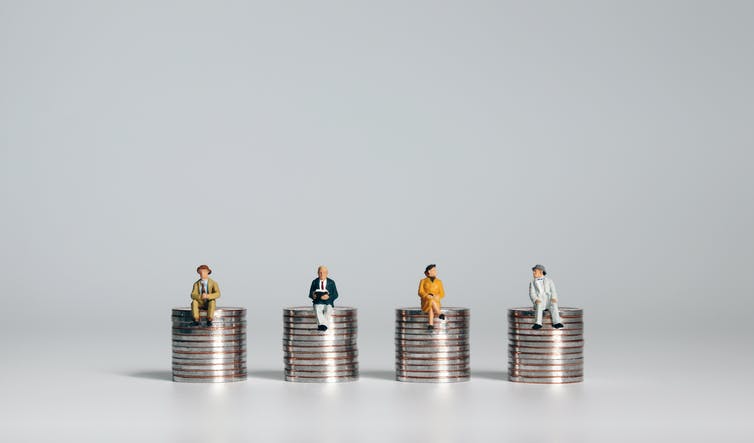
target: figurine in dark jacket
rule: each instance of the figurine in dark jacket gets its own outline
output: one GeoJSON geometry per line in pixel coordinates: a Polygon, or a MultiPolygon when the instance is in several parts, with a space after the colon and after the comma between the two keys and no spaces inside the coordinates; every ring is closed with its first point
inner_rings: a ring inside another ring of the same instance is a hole
{"type": "Polygon", "coordinates": [[[326,331],[331,324],[331,319],[334,308],[333,302],[338,298],[338,294],[336,285],[334,281],[328,277],[328,270],[326,266],[318,266],[318,277],[312,281],[309,292],[309,297],[313,302],[313,307],[317,318],[318,330],[322,331],[326,331]]]}

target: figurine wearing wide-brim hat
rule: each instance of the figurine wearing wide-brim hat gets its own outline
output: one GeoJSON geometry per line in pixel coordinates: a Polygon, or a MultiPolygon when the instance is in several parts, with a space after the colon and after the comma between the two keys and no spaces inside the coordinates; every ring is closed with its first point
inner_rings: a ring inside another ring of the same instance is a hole
{"type": "Polygon", "coordinates": [[[191,303],[192,314],[194,321],[192,326],[198,326],[200,319],[200,310],[207,310],[207,326],[212,326],[213,319],[216,306],[216,301],[220,296],[219,286],[216,281],[208,277],[212,272],[208,265],[204,264],[197,267],[197,272],[201,278],[193,284],[191,295],[192,302],[191,303]]]}
{"type": "Polygon", "coordinates": [[[542,329],[543,310],[549,310],[552,321],[552,326],[557,329],[563,327],[558,309],[558,298],[556,289],[554,283],[551,278],[545,276],[547,273],[544,265],[538,264],[532,268],[533,277],[529,285],[529,296],[532,302],[536,315],[535,323],[531,329],[542,329]]]}

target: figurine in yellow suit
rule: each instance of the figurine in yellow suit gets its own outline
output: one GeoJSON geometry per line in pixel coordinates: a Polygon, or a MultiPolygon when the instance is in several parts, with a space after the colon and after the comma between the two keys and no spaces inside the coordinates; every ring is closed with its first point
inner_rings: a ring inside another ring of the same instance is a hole
{"type": "Polygon", "coordinates": [[[213,318],[216,306],[216,301],[220,296],[219,286],[216,281],[208,277],[212,272],[210,268],[206,265],[201,265],[197,268],[197,272],[200,276],[200,279],[194,283],[191,294],[191,305],[193,320],[192,326],[198,326],[200,318],[200,309],[207,309],[207,326],[212,326],[213,318]]]}
{"type": "Polygon", "coordinates": [[[425,269],[425,278],[421,280],[419,285],[418,294],[421,300],[421,310],[428,314],[428,330],[434,330],[434,318],[437,314],[440,320],[445,320],[445,316],[441,311],[441,300],[445,295],[444,289],[441,280],[437,278],[437,270],[435,264],[430,264],[425,269]]]}

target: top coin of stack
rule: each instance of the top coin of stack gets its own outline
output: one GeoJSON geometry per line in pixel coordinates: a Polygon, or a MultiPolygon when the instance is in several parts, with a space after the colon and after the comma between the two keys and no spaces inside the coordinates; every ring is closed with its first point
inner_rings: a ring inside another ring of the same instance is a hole
{"type": "Polygon", "coordinates": [[[514,382],[559,384],[579,382],[583,381],[583,349],[584,345],[583,330],[583,309],[563,307],[559,311],[564,328],[556,329],[551,326],[551,318],[548,310],[543,316],[542,329],[531,329],[535,322],[535,311],[530,308],[514,308],[508,310],[509,332],[509,380],[514,382]]]}
{"type": "Polygon", "coordinates": [[[440,309],[446,320],[434,319],[434,329],[428,331],[428,315],[417,308],[402,308],[396,309],[395,344],[396,348],[396,380],[408,382],[426,382],[433,383],[466,381],[470,379],[469,336],[469,309],[448,307],[440,309]]]}
{"type": "Polygon", "coordinates": [[[206,326],[206,311],[201,311],[200,326],[194,326],[190,308],[176,308],[172,310],[172,358],[173,380],[183,382],[224,382],[245,380],[247,376],[246,363],[246,309],[234,307],[224,307],[216,309],[211,327],[206,326]]]}
{"type": "Polygon", "coordinates": [[[336,307],[333,311],[331,324],[327,331],[318,331],[316,316],[311,306],[307,307],[295,307],[283,309],[283,340],[285,380],[295,382],[340,382],[357,380],[359,375],[357,337],[357,309],[348,307],[336,307]]]}

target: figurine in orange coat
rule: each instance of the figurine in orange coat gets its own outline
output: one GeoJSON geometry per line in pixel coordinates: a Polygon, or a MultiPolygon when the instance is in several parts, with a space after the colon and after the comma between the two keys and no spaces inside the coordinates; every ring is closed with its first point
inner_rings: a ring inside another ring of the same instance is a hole
{"type": "Polygon", "coordinates": [[[437,269],[435,264],[430,264],[425,269],[425,278],[421,280],[419,285],[418,294],[421,300],[421,310],[428,314],[428,320],[429,324],[427,330],[434,330],[434,317],[438,315],[440,320],[445,320],[445,316],[441,311],[441,300],[445,295],[444,289],[441,280],[437,278],[437,269]]]}

